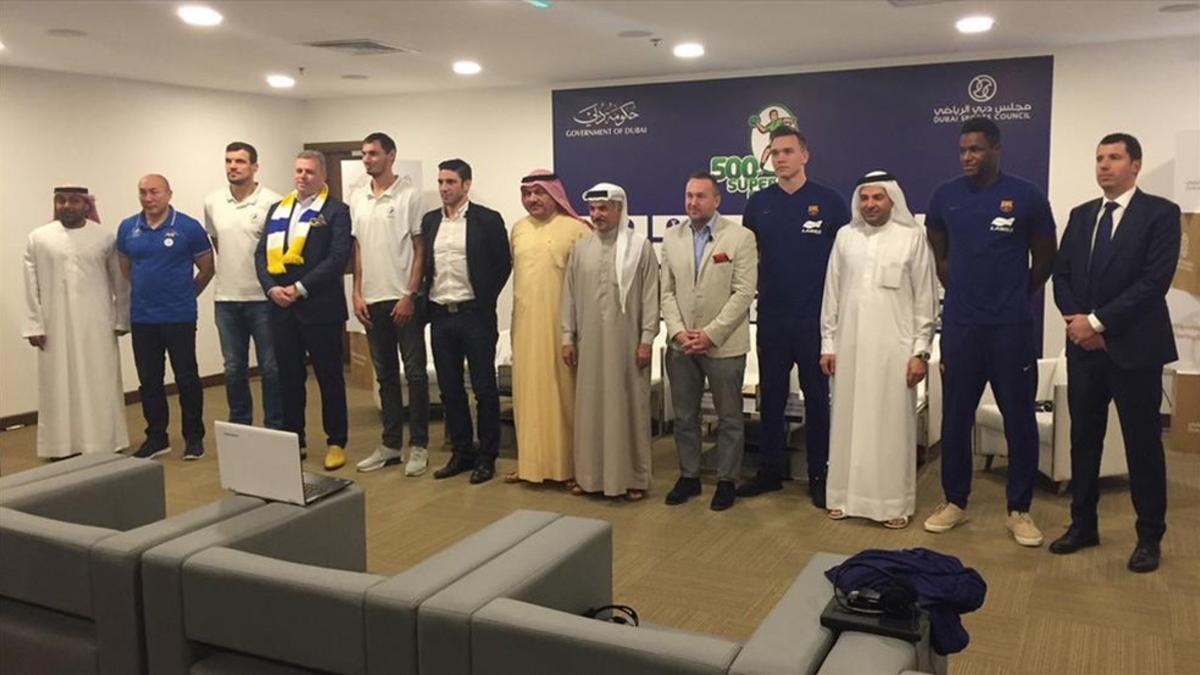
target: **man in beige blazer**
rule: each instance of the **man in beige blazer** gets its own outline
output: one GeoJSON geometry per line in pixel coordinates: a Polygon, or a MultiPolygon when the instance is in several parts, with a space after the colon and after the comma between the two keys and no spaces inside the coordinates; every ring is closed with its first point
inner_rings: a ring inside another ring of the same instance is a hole
{"type": "Polygon", "coordinates": [[[675,413],[675,438],[680,461],[680,477],[666,498],[667,505],[678,505],[701,493],[700,474],[701,457],[700,408],[706,377],[718,417],[717,467],[718,483],[710,508],[718,511],[728,509],[735,501],[734,482],[740,471],[743,451],[744,429],[741,393],[747,353],[750,349],[749,310],[757,284],[758,254],[753,233],[716,212],[720,202],[720,188],[712,175],[701,171],[690,176],[685,191],[687,222],[668,231],[663,240],[661,273],[661,305],[670,345],[666,359],[675,413]]]}

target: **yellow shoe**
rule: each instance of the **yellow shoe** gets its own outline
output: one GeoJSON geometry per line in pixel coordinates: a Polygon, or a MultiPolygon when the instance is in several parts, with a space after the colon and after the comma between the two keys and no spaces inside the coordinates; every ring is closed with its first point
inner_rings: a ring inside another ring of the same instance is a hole
{"type": "Polygon", "coordinates": [[[341,468],[345,463],[346,459],[343,447],[335,445],[329,445],[327,453],[324,459],[324,468],[329,471],[335,470],[341,468]]]}

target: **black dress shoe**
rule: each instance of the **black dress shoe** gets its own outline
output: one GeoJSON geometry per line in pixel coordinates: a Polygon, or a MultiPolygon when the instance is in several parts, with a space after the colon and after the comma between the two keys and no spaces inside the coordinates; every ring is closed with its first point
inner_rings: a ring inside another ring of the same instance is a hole
{"type": "Polygon", "coordinates": [[[443,479],[452,477],[468,471],[472,471],[473,463],[453,455],[449,462],[442,468],[434,471],[434,479],[443,479]]]}
{"type": "Polygon", "coordinates": [[[665,502],[668,505],[679,505],[684,503],[694,496],[700,495],[702,491],[701,482],[698,478],[679,477],[671,491],[666,495],[665,502]]]}
{"type": "Polygon", "coordinates": [[[717,485],[716,490],[710,504],[711,511],[722,511],[731,507],[734,503],[736,499],[736,491],[733,481],[719,481],[717,485]]]}
{"type": "Polygon", "coordinates": [[[1158,543],[1147,543],[1139,542],[1135,548],[1130,558],[1127,566],[1130,571],[1137,573],[1146,573],[1154,571],[1159,568],[1161,553],[1158,543]]]}
{"type": "Polygon", "coordinates": [[[819,477],[810,477],[809,482],[809,491],[812,504],[816,507],[822,509],[826,509],[826,479],[823,475],[819,477]]]}
{"type": "Polygon", "coordinates": [[[779,477],[769,474],[759,473],[749,480],[744,482],[736,488],[736,496],[741,497],[753,497],[770,492],[782,490],[782,481],[779,477]]]}
{"type": "Polygon", "coordinates": [[[1100,545],[1098,534],[1094,531],[1086,531],[1071,525],[1065,534],[1050,544],[1049,551],[1054,554],[1064,555],[1073,553],[1083,548],[1100,545]]]}
{"type": "Polygon", "coordinates": [[[472,484],[478,484],[486,482],[492,479],[495,474],[494,462],[480,462],[474,468],[468,481],[472,484]]]}
{"type": "Polygon", "coordinates": [[[145,459],[153,458],[170,452],[171,449],[166,439],[158,440],[147,439],[132,456],[136,458],[145,459]]]}

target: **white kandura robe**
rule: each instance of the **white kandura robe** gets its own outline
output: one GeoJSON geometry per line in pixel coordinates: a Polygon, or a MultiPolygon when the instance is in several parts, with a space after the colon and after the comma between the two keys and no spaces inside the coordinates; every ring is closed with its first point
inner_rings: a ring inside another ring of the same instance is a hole
{"type": "Polygon", "coordinates": [[[913,515],[915,508],[916,389],[906,386],[907,362],[917,353],[930,351],[936,305],[932,256],[922,228],[891,222],[877,228],[859,221],[840,229],[828,265],[822,312],[822,353],[836,353],[836,370],[832,382],[831,440],[827,482],[827,508],[843,510],[847,515],[882,521],[913,515]]]}
{"type": "Polygon", "coordinates": [[[24,259],[26,314],[21,337],[46,336],[45,348],[38,351],[38,416],[37,455],[44,458],[64,457],[79,452],[113,452],[129,446],[116,330],[129,331],[129,285],[121,272],[115,245],[117,227],[89,221],[80,228],[70,229],[55,221],[34,230],[28,237],[24,259]]]}
{"type": "Polygon", "coordinates": [[[623,304],[616,271],[617,259],[616,231],[589,233],[575,242],[565,272],[561,310],[564,345],[575,344],[578,358],[575,392],[575,421],[573,439],[574,478],[585,492],[601,492],[608,496],[624,495],[629,489],[649,490],[651,477],[650,371],[636,365],[636,352],[639,344],[652,345],[659,328],[658,262],[650,242],[643,237],[632,237],[629,251],[628,293],[623,304]]]}

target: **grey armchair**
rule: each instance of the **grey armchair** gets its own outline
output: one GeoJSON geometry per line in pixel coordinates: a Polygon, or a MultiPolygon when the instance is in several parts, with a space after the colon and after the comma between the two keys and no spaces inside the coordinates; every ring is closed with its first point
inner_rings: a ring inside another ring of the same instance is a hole
{"type": "MultiPolygon", "coordinates": [[[[312,555],[310,536],[278,538],[268,542],[252,538],[229,539],[219,546],[195,545],[183,539],[147,553],[146,587],[154,590],[157,600],[148,607],[147,617],[156,627],[150,633],[151,666],[155,674],[277,674],[302,672],[417,674],[420,655],[418,621],[427,599],[561,518],[557,513],[517,511],[398,575],[390,578],[362,572],[364,559],[340,559],[330,554],[312,555]]],[[[310,534],[324,537],[324,529],[310,534]]]]}
{"type": "MultiPolygon", "coordinates": [[[[594,584],[595,592],[585,600],[559,590],[552,570],[561,558],[540,550],[522,561],[524,572],[503,557],[475,572],[477,586],[487,586],[485,579],[505,573],[491,568],[508,564],[507,578],[517,581],[513,592],[499,593],[473,612],[466,623],[470,641],[469,663],[454,662],[457,644],[443,635],[429,634],[445,645],[444,661],[430,662],[435,673],[471,673],[475,675],[538,675],[542,674],[603,675],[617,671],[625,675],[810,675],[815,672],[895,675],[918,665],[916,651],[911,644],[870,635],[844,633],[847,644],[839,651],[835,634],[820,625],[819,618],[832,593],[832,586],[822,573],[846,557],[824,553],[815,554],[784,596],[746,643],[644,623],[636,628],[592,620],[579,616],[586,607],[611,603],[611,586],[602,579],[594,584]],[[871,670],[855,669],[866,664],[871,670]]],[[[574,579],[574,586],[592,585],[595,569],[574,579]]],[[[436,596],[423,607],[422,628],[426,620],[425,609],[433,610],[443,603],[436,596]]],[[[457,585],[447,591],[465,595],[465,589],[457,585]]],[[[515,559],[523,547],[517,547],[506,556],[515,559]]],[[[474,592],[471,597],[482,600],[488,593],[474,592]]],[[[565,540],[563,545],[569,550],[574,544],[565,540]]],[[[454,605],[470,607],[460,599],[454,605]]]]}
{"type": "Polygon", "coordinates": [[[37,481],[110,462],[125,459],[125,455],[103,452],[105,453],[90,453],[67,459],[47,463],[37,467],[0,477],[0,495],[6,490],[37,481]]]}
{"type": "Polygon", "coordinates": [[[0,652],[5,673],[146,673],[140,575],[141,556],[145,550],[180,535],[264,505],[261,500],[234,496],[166,520],[162,466],[156,462],[106,455],[83,466],[69,466],[73,459],[33,470],[57,469],[50,474],[0,491],[0,652]]]}

